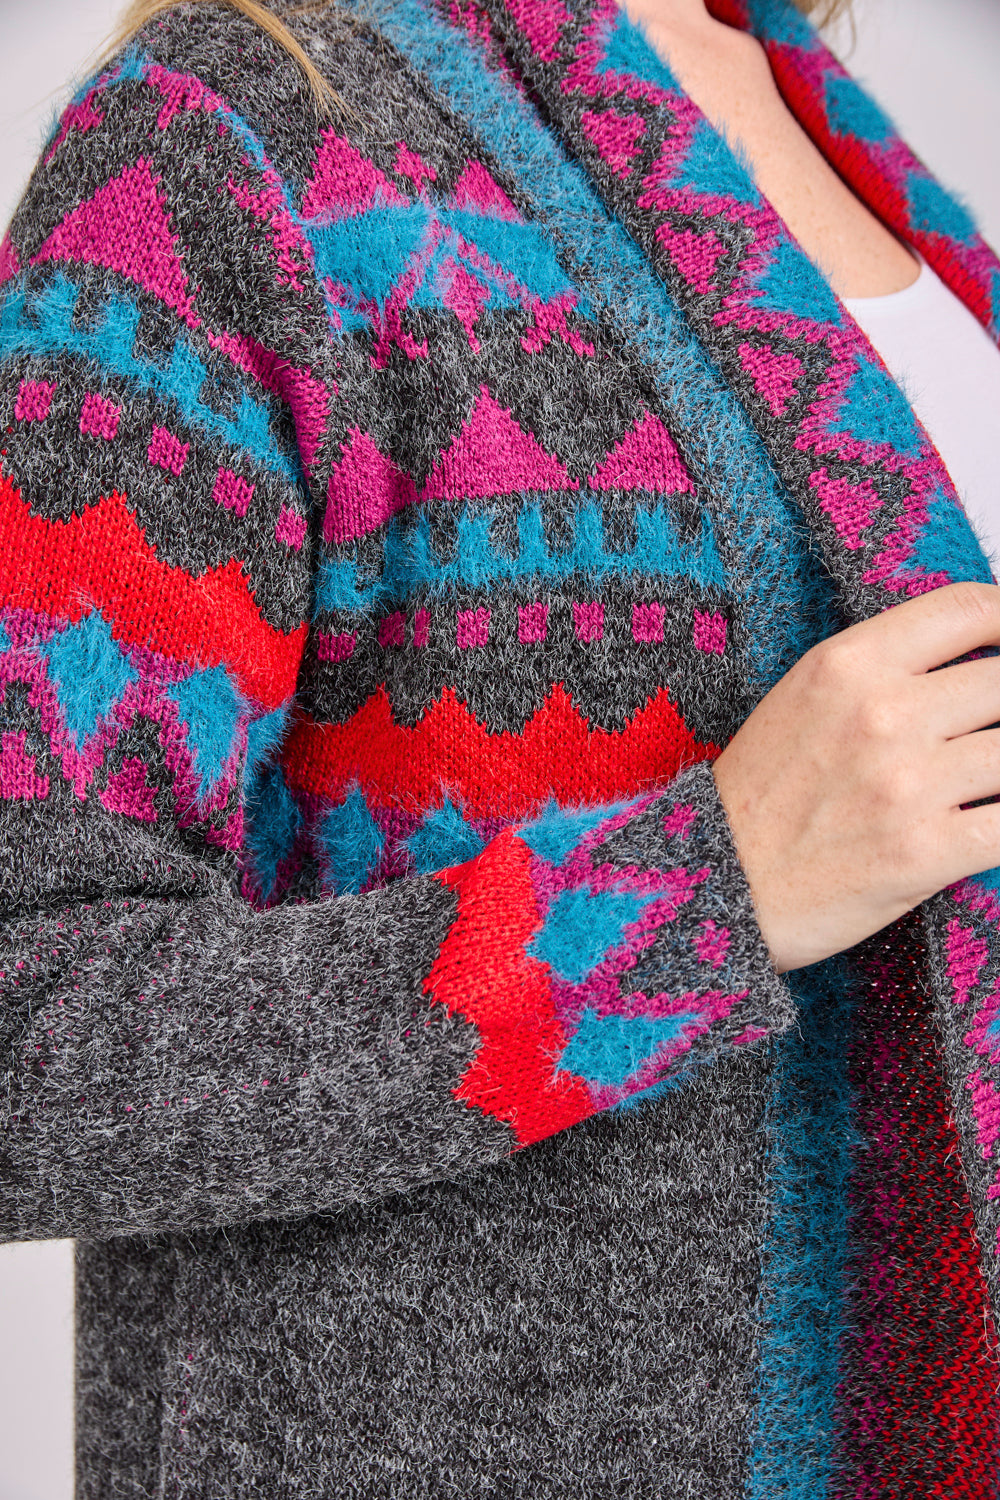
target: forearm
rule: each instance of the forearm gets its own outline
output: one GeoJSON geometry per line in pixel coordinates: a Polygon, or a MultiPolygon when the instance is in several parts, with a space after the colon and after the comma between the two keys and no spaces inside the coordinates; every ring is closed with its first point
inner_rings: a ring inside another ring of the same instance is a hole
{"type": "Polygon", "coordinates": [[[255,912],[224,887],[186,899],[121,897],[28,915],[0,928],[7,1097],[3,1142],[2,1234],[7,1238],[182,1231],[260,1218],[328,1211],[471,1171],[683,1072],[694,1062],[790,1024],[791,1004],[768,959],[706,765],[628,808],[555,814],[496,839],[470,864],[437,875],[406,879],[365,895],[255,912]]]}

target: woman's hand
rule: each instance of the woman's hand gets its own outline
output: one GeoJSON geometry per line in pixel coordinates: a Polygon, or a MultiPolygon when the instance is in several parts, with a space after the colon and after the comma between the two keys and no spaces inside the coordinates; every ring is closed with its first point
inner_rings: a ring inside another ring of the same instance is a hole
{"type": "Polygon", "coordinates": [[[963,582],[920,596],[826,640],[805,655],[763,699],[715,764],[715,776],[751,890],[763,935],[779,971],[797,968],[848,948],[955,881],[1000,864],[1000,804],[962,809],[962,805],[1000,793],[1000,729],[984,728],[1000,719],[1000,656],[934,669],[979,647],[1000,644],[1000,587],[963,582]]]}

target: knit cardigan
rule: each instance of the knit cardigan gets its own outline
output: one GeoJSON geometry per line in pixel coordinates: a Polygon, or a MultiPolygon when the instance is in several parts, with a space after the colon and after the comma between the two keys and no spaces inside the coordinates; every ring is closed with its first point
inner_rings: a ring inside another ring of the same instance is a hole
{"type": "MultiPolygon", "coordinates": [[[[612,0],[367,0],[288,19],[340,102],[318,116],[296,64],[240,15],[192,4],[164,13],[77,94],[54,130],[0,252],[0,986],[4,1076],[0,1224],[4,1238],[78,1237],[78,1499],[564,1497],[994,1497],[1000,1464],[992,1315],[1000,1222],[1000,875],[965,880],[857,950],[784,979],[772,969],[711,772],[711,760],[792,662],[826,634],[945,582],[991,576],[940,458],[875,352],[727,146],[612,0]]],[[[713,0],[717,16],[760,36],[785,99],[830,163],[998,336],[1000,266],[973,226],[786,0],[713,0]]]]}

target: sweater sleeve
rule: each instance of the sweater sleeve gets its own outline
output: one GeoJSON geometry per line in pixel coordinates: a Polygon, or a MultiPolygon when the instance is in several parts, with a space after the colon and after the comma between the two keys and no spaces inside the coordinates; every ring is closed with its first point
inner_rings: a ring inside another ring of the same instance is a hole
{"type": "Polygon", "coordinates": [[[0,719],[0,1236],[8,1239],[187,1231],[271,1217],[325,1212],[471,1171],[606,1109],[671,1084],[695,1064],[789,1024],[791,1006],[762,941],[709,766],[697,765],[639,799],[610,807],[551,808],[495,837],[467,862],[361,892],[259,907],[246,898],[247,813],[256,779],[295,713],[312,587],[314,413],[336,385],[320,379],[321,349],[274,356],[293,290],[309,296],[301,247],[267,165],[252,186],[235,169],[254,165],[244,124],[227,166],[226,112],[197,85],[131,61],[70,108],[0,253],[0,719]],[[216,154],[192,206],[190,165],[154,148],[186,110],[216,154]],[[196,279],[191,245],[209,207],[216,216],[212,261],[196,279]]]}

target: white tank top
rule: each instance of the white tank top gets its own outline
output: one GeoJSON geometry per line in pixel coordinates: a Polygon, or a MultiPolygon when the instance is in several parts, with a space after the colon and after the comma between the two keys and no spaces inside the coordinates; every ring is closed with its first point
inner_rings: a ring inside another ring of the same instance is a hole
{"type": "Polygon", "coordinates": [[[919,276],[909,288],[886,296],[842,299],[906,395],[944,461],[969,516],[996,568],[1000,552],[1000,351],[974,316],[923,261],[919,276]]]}

